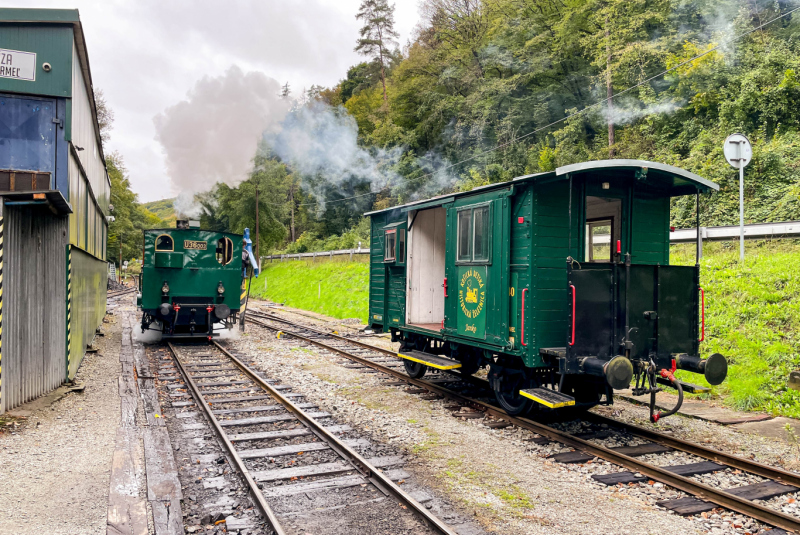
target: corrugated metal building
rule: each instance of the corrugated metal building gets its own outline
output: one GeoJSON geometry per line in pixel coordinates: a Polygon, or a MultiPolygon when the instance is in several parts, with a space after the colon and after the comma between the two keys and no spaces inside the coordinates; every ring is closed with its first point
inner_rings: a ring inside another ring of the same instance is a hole
{"type": "Polygon", "coordinates": [[[0,413],[22,404],[74,378],[85,351],[105,313],[107,217],[109,213],[110,185],[104,162],[86,46],[77,10],[23,9],[0,9],[0,413]]]}

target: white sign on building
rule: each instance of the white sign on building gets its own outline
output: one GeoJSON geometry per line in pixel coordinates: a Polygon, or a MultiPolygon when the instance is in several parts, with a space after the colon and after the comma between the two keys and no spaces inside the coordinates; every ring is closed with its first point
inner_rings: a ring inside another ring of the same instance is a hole
{"type": "Polygon", "coordinates": [[[36,53],[4,49],[0,49],[0,77],[28,81],[35,81],[36,67],[36,53]]]}

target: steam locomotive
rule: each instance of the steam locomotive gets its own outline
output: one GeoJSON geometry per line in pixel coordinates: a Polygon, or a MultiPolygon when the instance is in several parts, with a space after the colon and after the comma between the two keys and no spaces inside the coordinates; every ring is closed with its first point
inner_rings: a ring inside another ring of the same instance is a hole
{"type": "Polygon", "coordinates": [[[142,309],[141,331],[154,328],[161,331],[163,338],[212,338],[219,335],[219,328],[233,328],[239,314],[244,311],[247,267],[252,265],[257,277],[258,267],[252,254],[252,246],[247,228],[244,236],[230,233],[199,230],[199,223],[177,220],[175,229],[159,229],[145,230],[143,238],[143,262],[136,304],[142,309]]]}

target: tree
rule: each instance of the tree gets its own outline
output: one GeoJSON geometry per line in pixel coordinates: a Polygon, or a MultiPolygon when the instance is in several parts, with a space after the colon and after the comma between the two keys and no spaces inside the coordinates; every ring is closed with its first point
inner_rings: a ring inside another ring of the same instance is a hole
{"type": "Polygon", "coordinates": [[[363,0],[357,13],[356,18],[365,22],[360,31],[360,37],[354,50],[368,57],[372,57],[373,61],[380,67],[380,78],[382,86],[384,103],[388,106],[388,96],[386,88],[386,64],[390,54],[389,46],[397,46],[396,38],[400,36],[394,29],[394,5],[389,5],[387,0],[363,0]]]}
{"type": "Polygon", "coordinates": [[[109,224],[107,251],[107,258],[114,260],[120,259],[120,249],[122,260],[128,260],[141,257],[142,235],[142,230],[160,226],[161,219],[141,206],[138,202],[137,196],[130,188],[130,183],[122,157],[119,153],[115,152],[106,156],[106,165],[111,185],[111,203],[114,207],[114,221],[109,224]]]}
{"type": "Polygon", "coordinates": [[[110,138],[110,132],[113,127],[114,115],[113,111],[108,105],[105,99],[103,91],[97,88],[94,92],[96,111],[101,140],[104,147],[110,138]]]}
{"type": "Polygon", "coordinates": [[[281,92],[279,93],[279,97],[283,99],[288,99],[291,94],[290,86],[288,80],[281,88],[281,92]]]}

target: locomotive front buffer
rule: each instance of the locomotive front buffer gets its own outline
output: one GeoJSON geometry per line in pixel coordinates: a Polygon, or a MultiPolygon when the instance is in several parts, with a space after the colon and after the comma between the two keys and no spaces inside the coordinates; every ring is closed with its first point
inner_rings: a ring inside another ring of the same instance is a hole
{"type": "Polygon", "coordinates": [[[632,394],[636,396],[650,394],[650,415],[652,423],[677,412],[682,404],[684,387],[697,388],[677,379],[674,374],[679,369],[702,374],[710,385],[721,385],[727,374],[727,359],[717,352],[706,359],[700,359],[699,345],[705,338],[705,294],[699,283],[699,266],[632,265],[630,254],[626,254],[620,263],[580,263],[571,258],[567,258],[569,327],[566,348],[542,349],[542,353],[557,362],[560,374],[583,374],[604,377],[609,389],[626,389],[633,383],[632,394]],[[662,390],[661,385],[669,385],[677,391],[677,402],[673,408],[665,412],[657,411],[655,406],[656,394],[662,390]]]}

